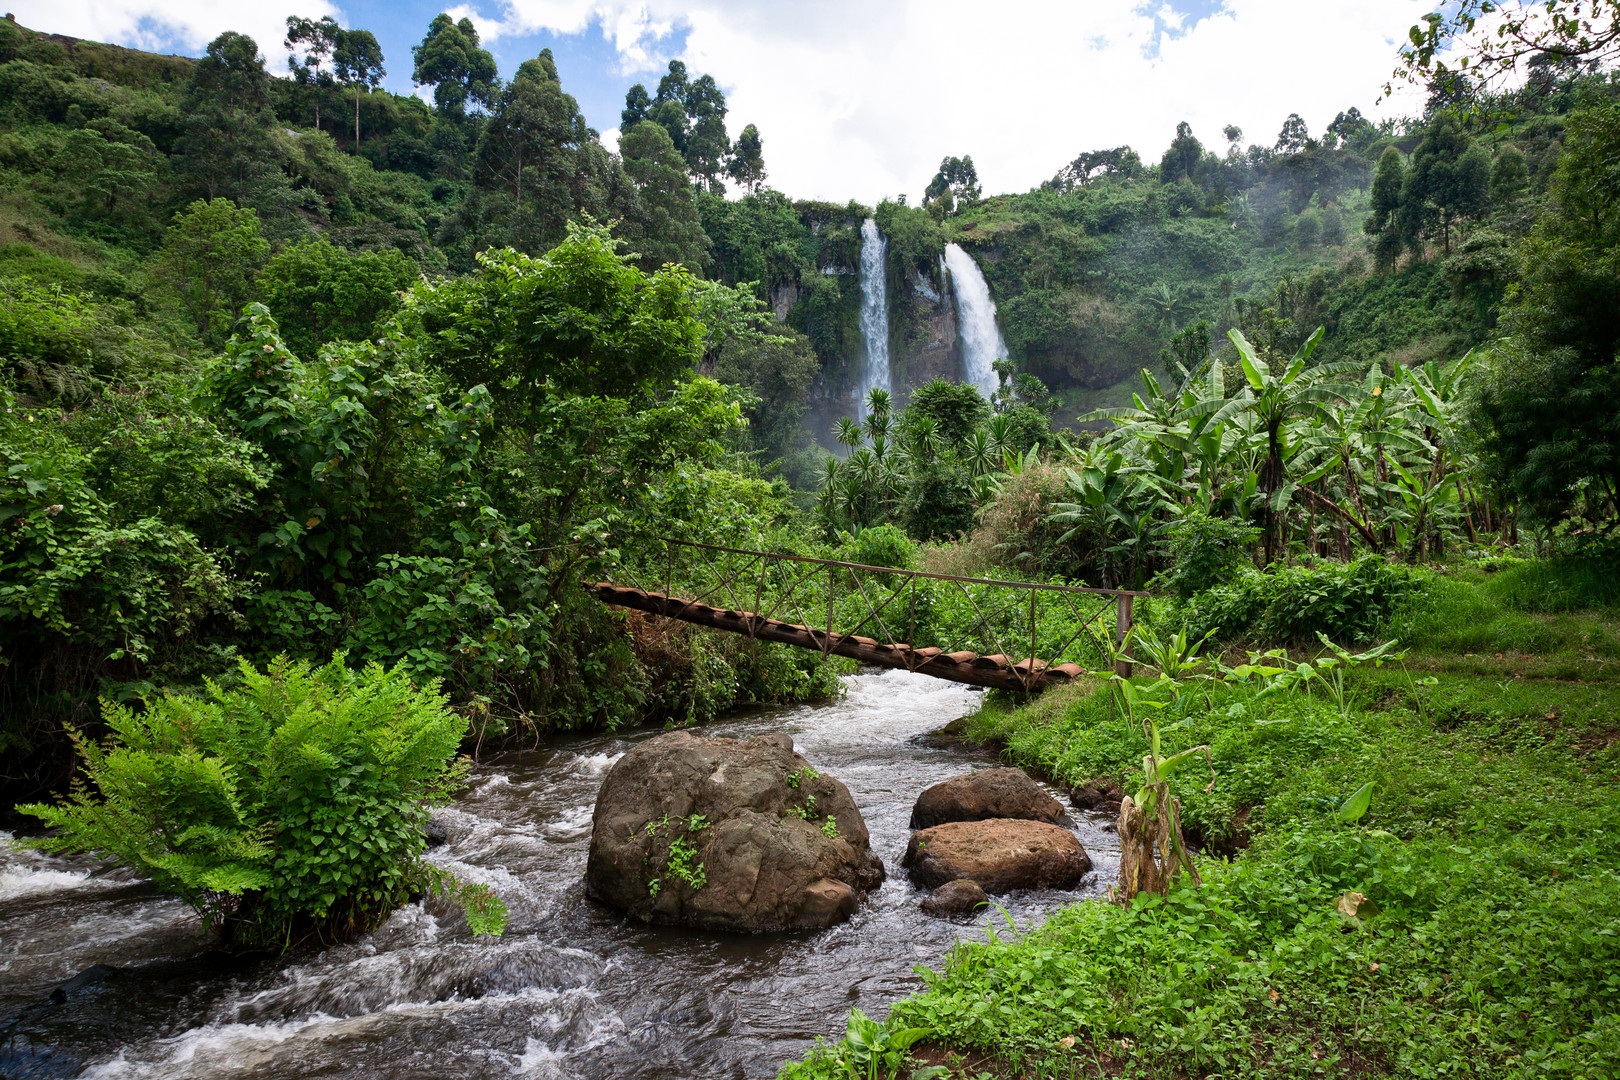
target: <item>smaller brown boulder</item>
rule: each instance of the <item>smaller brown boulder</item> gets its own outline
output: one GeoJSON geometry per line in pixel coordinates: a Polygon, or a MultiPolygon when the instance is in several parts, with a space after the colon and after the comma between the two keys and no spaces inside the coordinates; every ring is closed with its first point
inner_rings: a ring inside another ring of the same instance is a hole
{"type": "Polygon", "coordinates": [[[1074,834],[1058,826],[1036,821],[998,819],[973,822],[951,822],[912,834],[902,863],[916,884],[933,889],[960,878],[973,879],[986,893],[1001,893],[1019,889],[1073,889],[1091,868],[1091,861],[1074,834]]]}
{"type": "Polygon", "coordinates": [[[1117,815],[1125,793],[1119,785],[1110,781],[1102,781],[1077,786],[1071,791],[1070,802],[1076,809],[1101,811],[1117,815]]]}
{"type": "Polygon", "coordinates": [[[909,828],[922,829],[949,822],[995,819],[1020,819],[1057,823],[1064,820],[1064,807],[1019,768],[993,768],[950,779],[925,789],[915,802],[909,828]]]}
{"type": "Polygon", "coordinates": [[[946,917],[973,913],[980,905],[987,903],[987,896],[978,883],[970,879],[957,879],[948,882],[936,889],[923,899],[920,906],[925,914],[936,917],[946,917]]]}

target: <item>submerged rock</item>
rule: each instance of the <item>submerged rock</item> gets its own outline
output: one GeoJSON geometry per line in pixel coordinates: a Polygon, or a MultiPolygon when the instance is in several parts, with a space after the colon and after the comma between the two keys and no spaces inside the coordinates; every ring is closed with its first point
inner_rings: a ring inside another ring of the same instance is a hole
{"type": "Polygon", "coordinates": [[[962,878],[946,882],[923,899],[920,906],[924,913],[938,918],[972,913],[981,905],[987,903],[987,895],[975,880],[962,878]]]}
{"type": "Polygon", "coordinates": [[[925,789],[914,804],[910,825],[911,829],[922,829],[949,822],[995,819],[1021,819],[1057,823],[1066,819],[1062,805],[1047,793],[1021,769],[1008,767],[983,770],[942,782],[925,789]]]}
{"type": "Polygon", "coordinates": [[[902,865],[916,884],[936,888],[956,879],[973,879],[986,893],[1000,893],[1018,889],[1073,889],[1091,868],[1091,860],[1075,836],[1066,829],[1048,823],[1024,820],[997,819],[973,822],[951,822],[912,834],[902,865]]]}
{"type": "Polygon", "coordinates": [[[850,916],[862,894],[883,881],[882,861],[870,851],[868,830],[846,787],[794,752],[789,735],[769,735],[741,741],[674,732],[643,742],[625,754],[611,769],[598,794],[585,880],[587,896],[643,921],[748,933],[823,928],[850,916]]]}

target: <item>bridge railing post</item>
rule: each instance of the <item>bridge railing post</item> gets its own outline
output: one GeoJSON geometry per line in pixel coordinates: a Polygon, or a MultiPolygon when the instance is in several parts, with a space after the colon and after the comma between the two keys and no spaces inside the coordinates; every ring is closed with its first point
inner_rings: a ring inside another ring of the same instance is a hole
{"type": "Polygon", "coordinates": [[[830,653],[832,628],[834,617],[834,613],[836,582],[836,572],[835,567],[828,565],[829,583],[828,612],[826,631],[824,637],[824,655],[830,653]]]}
{"type": "Polygon", "coordinates": [[[1121,593],[1116,596],[1116,646],[1115,673],[1123,678],[1129,678],[1133,670],[1133,662],[1129,655],[1127,644],[1132,624],[1133,605],[1134,595],[1127,593],[1121,593]]]}

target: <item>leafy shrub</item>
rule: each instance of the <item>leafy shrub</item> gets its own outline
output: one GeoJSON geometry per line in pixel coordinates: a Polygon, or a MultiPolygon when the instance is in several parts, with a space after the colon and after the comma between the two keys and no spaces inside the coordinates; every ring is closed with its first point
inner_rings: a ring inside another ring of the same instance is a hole
{"type": "Polygon", "coordinates": [[[228,513],[265,479],[247,446],[222,434],[201,418],[168,411],[137,395],[108,395],[75,412],[24,408],[0,385],[0,657],[0,782],[23,785],[26,795],[65,780],[71,750],[59,734],[62,720],[82,721],[100,680],[144,678],[154,667],[194,679],[199,661],[219,662],[208,645],[197,651],[209,624],[234,622],[236,602],[250,590],[217,548],[203,542],[198,523],[228,513]]]}
{"type": "Polygon", "coordinates": [[[965,473],[945,463],[933,462],[920,470],[913,476],[899,512],[909,535],[921,540],[941,539],[967,533],[974,524],[975,502],[971,486],[965,473]]]}
{"type": "Polygon", "coordinates": [[[399,296],[419,274],[415,264],[400,251],[346,252],[321,239],[287,246],[271,258],[258,277],[258,287],[266,306],[277,315],[285,342],[296,354],[310,359],[327,340],[365,340],[377,323],[399,306],[399,296]]]}
{"type": "Polygon", "coordinates": [[[1246,550],[1259,534],[1259,530],[1229,519],[1195,512],[1170,525],[1167,551],[1172,567],[1163,575],[1163,582],[1175,595],[1184,600],[1214,587],[1231,583],[1252,566],[1246,550]]]}
{"type": "Polygon", "coordinates": [[[81,782],[61,803],[20,806],[58,832],[29,844],[48,851],[96,853],[137,869],[178,894],[236,946],[253,948],[290,943],[294,935],[312,929],[323,938],[372,929],[413,893],[431,887],[460,893],[476,932],[499,932],[505,909],[484,889],[462,886],[421,860],[428,807],[447,801],[463,770],[451,762],[468,724],[448,710],[436,683],[416,686],[401,667],[350,670],[340,654],[320,668],[278,657],[262,672],[243,662],[240,687],[228,690],[210,682],[208,698],[175,695],[147,698],[141,711],[104,702],[104,719],[112,735],[102,744],[77,736],[83,767],[95,791],[81,782]]]}
{"type": "Polygon", "coordinates": [[[910,569],[914,567],[917,556],[917,547],[900,528],[892,525],[881,525],[862,530],[854,536],[846,539],[834,556],[837,560],[871,566],[910,569]]]}
{"type": "Polygon", "coordinates": [[[1189,600],[1180,614],[1192,635],[1200,636],[1218,628],[1225,640],[1246,638],[1258,642],[1282,643],[1312,640],[1318,632],[1343,643],[1371,640],[1417,588],[1419,579],[1410,568],[1397,566],[1378,556],[1369,556],[1347,563],[1327,562],[1314,567],[1274,568],[1266,573],[1250,572],[1234,582],[1200,592],[1189,600]]]}

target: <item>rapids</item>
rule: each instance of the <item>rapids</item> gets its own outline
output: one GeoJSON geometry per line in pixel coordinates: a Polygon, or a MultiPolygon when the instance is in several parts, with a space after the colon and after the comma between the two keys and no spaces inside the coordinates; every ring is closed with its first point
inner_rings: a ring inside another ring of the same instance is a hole
{"type": "MultiPolygon", "coordinates": [[[[988,760],[927,735],[976,707],[977,691],[921,676],[891,671],[847,677],[845,698],[819,707],[760,710],[706,726],[706,733],[736,737],[786,730],[809,761],[843,781],[857,800],[890,876],[849,922],[820,933],[737,938],[633,924],[584,900],[581,883],[595,794],[605,772],[629,746],[656,730],[568,739],[484,761],[462,799],[435,814],[449,838],[429,858],[495,887],[512,911],[506,936],[472,939],[459,916],[432,904],[408,904],[375,933],[344,946],[246,962],[208,951],[202,931],[184,905],[126,874],[93,863],[0,848],[0,1017],[0,1075],[11,1077],[338,1077],[768,1078],[820,1036],[836,1036],[851,1005],[879,1015],[896,999],[921,987],[912,967],[939,964],[956,939],[983,939],[984,925],[927,919],[900,867],[911,804],[922,788],[988,760]],[[107,965],[58,1003],[47,1000],[54,987],[95,964],[107,965]]],[[[1103,817],[1076,813],[1078,833],[1097,866],[1075,893],[1037,892],[998,898],[1022,930],[1073,898],[1100,895],[1117,868],[1117,847],[1103,817]]]]}

